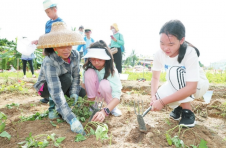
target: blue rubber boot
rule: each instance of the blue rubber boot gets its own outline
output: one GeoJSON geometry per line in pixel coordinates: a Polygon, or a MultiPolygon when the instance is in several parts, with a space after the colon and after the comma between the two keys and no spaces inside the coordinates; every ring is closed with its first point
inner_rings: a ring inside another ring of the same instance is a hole
{"type": "Polygon", "coordinates": [[[60,118],[60,117],[55,109],[55,104],[53,100],[51,99],[49,99],[49,116],[48,114],[49,119],[55,119],[60,118]]]}

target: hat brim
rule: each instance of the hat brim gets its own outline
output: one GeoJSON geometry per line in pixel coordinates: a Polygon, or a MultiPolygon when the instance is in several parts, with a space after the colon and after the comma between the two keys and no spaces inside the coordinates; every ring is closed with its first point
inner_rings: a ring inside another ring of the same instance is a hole
{"type": "Polygon", "coordinates": [[[105,50],[106,49],[100,48],[90,48],[89,50],[88,48],[88,53],[81,59],[88,58],[95,58],[105,60],[109,60],[112,58],[108,55],[107,54],[105,50]]]}
{"type": "Polygon", "coordinates": [[[72,46],[77,45],[84,44],[86,43],[81,35],[73,31],[67,29],[65,24],[62,22],[56,22],[52,24],[52,28],[50,33],[42,35],[39,39],[38,43],[37,48],[41,49],[46,48],[53,48],[57,47],[72,46]]]}

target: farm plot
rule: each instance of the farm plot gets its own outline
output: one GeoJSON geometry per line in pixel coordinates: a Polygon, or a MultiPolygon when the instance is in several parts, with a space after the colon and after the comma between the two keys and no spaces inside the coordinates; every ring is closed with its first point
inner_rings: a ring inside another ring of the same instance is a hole
{"type": "MultiPolygon", "coordinates": [[[[123,114],[121,117],[114,117],[112,116],[106,117],[105,122],[108,127],[108,138],[104,140],[97,140],[95,135],[91,135],[84,140],[82,136],[76,139],[81,142],[75,142],[77,134],[71,132],[69,125],[61,119],[55,120],[49,120],[46,112],[48,109],[48,104],[42,104],[38,102],[40,98],[32,87],[32,84],[36,79],[29,79],[23,88],[27,88],[28,90],[22,93],[19,91],[7,91],[1,92],[0,99],[0,112],[3,112],[7,116],[6,125],[4,131],[11,135],[10,141],[7,137],[0,137],[0,148],[16,148],[30,142],[39,141],[39,147],[51,147],[58,146],[67,148],[80,147],[94,148],[97,147],[107,147],[112,148],[119,147],[138,148],[136,147],[158,148],[183,147],[184,144],[190,148],[200,147],[199,146],[214,148],[226,148],[226,126],[225,122],[226,106],[223,105],[226,101],[225,96],[225,91],[226,87],[222,85],[213,85],[209,88],[215,92],[210,104],[206,104],[201,100],[196,100],[192,102],[193,111],[195,112],[197,124],[194,128],[182,128],[178,126],[178,122],[169,119],[169,114],[172,110],[167,107],[163,110],[159,112],[149,112],[144,118],[148,131],[145,133],[141,133],[138,129],[138,125],[135,113],[134,114],[133,103],[134,101],[143,100],[144,105],[144,109],[148,108],[150,101],[150,82],[124,81],[122,82],[123,86],[120,108],[123,114]],[[20,145],[18,143],[22,142],[26,142],[20,145]]],[[[88,119],[82,123],[84,127],[88,124],[88,119]]]]}

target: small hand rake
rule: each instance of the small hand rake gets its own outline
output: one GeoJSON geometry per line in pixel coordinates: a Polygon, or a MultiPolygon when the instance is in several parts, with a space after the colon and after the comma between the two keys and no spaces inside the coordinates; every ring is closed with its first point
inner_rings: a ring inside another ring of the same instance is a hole
{"type": "Polygon", "coordinates": [[[91,121],[94,115],[102,109],[103,101],[105,99],[96,98],[95,101],[94,105],[91,105],[90,107],[92,110],[93,111],[91,116],[90,117],[89,121],[91,121]]]}
{"type": "Polygon", "coordinates": [[[137,119],[139,126],[139,130],[142,132],[146,132],[147,130],[143,117],[151,110],[152,106],[150,106],[144,113],[143,110],[143,100],[141,101],[142,103],[142,110],[143,114],[141,116],[140,107],[140,101],[137,101],[138,110],[136,113],[136,109],[135,100],[134,103],[134,109],[136,116],[137,114],[137,119]]]}

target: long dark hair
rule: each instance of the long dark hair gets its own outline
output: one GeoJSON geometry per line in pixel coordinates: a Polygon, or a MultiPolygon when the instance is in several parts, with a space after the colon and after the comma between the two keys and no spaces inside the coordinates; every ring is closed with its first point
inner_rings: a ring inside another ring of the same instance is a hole
{"type": "MultiPolygon", "coordinates": [[[[182,23],[181,21],[177,20],[170,20],[170,21],[165,23],[161,29],[159,33],[159,34],[164,33],[168,36],[168,35],[172,35],[176,37],[179,41],[180,40],[184,37],[185,37],[185,27],[182,23]]],[[[198,49],[190,43],[186,41],[181,45],[180,44],[178,59],[178,61],[180,64],[183,59],[186,52],[187,46],[189,46],[193,47],[196,51],[198,58],[200,55],[200,53],[198,49]]]]}
{"type": "Polygon", "coordinates": [[[44,49],[44,53],[46,56],[50,56],[53,52],[54,54],[54,49],[52,48],[46,48],[44,49]]]}
{"type": "MultiPolygon", "coordinates": [[[[110,73],[113,77],[115,71],[114,70],[113,61],[113,57],[110,51],[110,50],[107,45],[103,40],[98,40],[100,41],[94,42],[94,43],[90,45],[89,50],[92,50],[92,48],[100,48],[105,49],[106,54],[109,56],[110,56],[111,59],[109,60],[105,60],[105,70],[104,79],[108,79],[106,78],[110,76],[110,73]]],[[[96,69],[95,68],[89,60],[88,59],[84,65],[83,64],[83,69],[86,70],[88,70],[90,68],[96,69]]]]}

